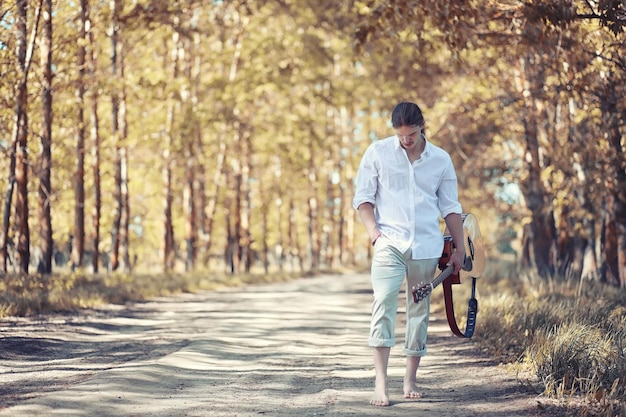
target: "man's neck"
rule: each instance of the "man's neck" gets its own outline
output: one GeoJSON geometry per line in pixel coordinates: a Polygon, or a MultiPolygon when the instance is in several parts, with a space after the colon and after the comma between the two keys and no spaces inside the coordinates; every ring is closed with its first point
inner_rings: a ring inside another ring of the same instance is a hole
{"type": "Polygon", "coordinates": [[[422,138],[424,137],[420,138],[420,142],[414,148],[410,149],[405,149],[406,152],[409,159],[411,163],[419,159],[425,149],[426,142],[424,138],[422,138]]]}

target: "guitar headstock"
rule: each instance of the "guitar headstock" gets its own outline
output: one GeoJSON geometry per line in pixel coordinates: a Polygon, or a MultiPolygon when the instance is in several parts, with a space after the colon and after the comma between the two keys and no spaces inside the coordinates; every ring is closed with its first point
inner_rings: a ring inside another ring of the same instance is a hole
{"type": "Polygon", "coordinates": [[[416,303],[422,300],[428,296],[433,290],[433,286],[431,283],[425,284],[421,283],[417,288],[413,286],[412,292],[414,300],[415,304],[416,303]]]}

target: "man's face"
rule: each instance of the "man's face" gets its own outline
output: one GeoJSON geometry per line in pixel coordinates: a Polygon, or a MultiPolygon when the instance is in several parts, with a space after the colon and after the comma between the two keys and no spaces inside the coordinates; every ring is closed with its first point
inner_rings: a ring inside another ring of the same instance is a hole
{"type": "Polygon", "coordinates": [[[411,150],[415,148],[420,144],[422,140],[421,135],[423,126],[401,126],[396,129],[396,134],[400,142],[401,146],[407,150],[411,150]]]}

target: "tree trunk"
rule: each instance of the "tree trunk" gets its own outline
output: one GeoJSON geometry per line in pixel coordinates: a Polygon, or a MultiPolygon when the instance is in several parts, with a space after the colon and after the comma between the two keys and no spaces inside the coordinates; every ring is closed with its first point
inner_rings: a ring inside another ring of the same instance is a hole
{"type": "MultiPolygon", "coordinates": [[[[322,212],[323,225],[321,229],[320,250],[320,260],[321,264],[328,268],[332,268],[334,261],[334,246],[335,248],[334,239],[338,224],[335,222],[334,209],[335,200],[332,179],[332,169],[328,170],[328,167],[325,167],[324,175],[326,179],[325,194],[325,204],[323,205],[322,212]]],[[[328,160],[332,160],[332,156],[327,154],[328,160]]]]}
{"type": "MultiPolygon", "coordinates": [[[[129,230],[130,220],[130,200],[128,184],[129,180],[128,148],[124,145],[119,148],[120,154],[121,174],[121,191],[122,213],[120,224],[120,249],[122,261],[122,270],[126,272],[131,272],[133,264],[131,263],[130,256],[129,230]]],[[[122,143],[126,142],[127,134],[123,135],[122,143]]],[[[121,112],[124,121],[125,119],[125,110],[121,112]]],[[[121,102],[125,104],[125,99],[121,102]]],[[[125,132],[126,128],[121,130],[125,132]]]]}
{"type": "MultiPolygon", "coordinates": [[[[174,195],[172,182],[174,161],[172,155],[174,138],[173,133],[176,108],[176,101],[173,92],[169,92],[167,99],[167,107],[166,120],[164,130],[165,142],[162,153],[163,157],[162,179],[163,181],[163,210],[163,228],[163,269],[167,272],[172,270],[175,265],[175,239],[172,214],[173,202],[174,195]]],[[[172,80],[176,80],[178,76],[179,70],[178,49],[179,37],[179,33],[174,33],[173,38],[170,62],[170,75],[172,80]]]]}
{"type": "MultiPolygon", "coordinates": [[[[233,198],[227,194],[225,203],[227,222],[227,240],[225,250],[225,260],[230,269],[231,273],[239,273],[240,250],[239,243],[240,224],[239,197],[236,192],[233,198]],[[233,214],[237,219],[232,219],[233,214]],[[230,206],[234,203],[234,207],[230,206]]],[[[225,122],[220,140],[220,149],[215,174],[215,191],[207,209],[207,217],[209,221],[207,228],[207,248],[210,248],[214,215],[220,187],[220,182],[226,154],[228,138],[232,136],[229,132],[233,129],[236,135],[240,135],[238,121],[230,119],[234,126],[229,126],[225,122]]],[[[234,52],[229,66],[224,69],[228,71],[227,77],[229,85],[234,85],[239,69],[244,35],[249,19],[234,11],[232,17],[235,24],[234,33],[231,38],[234,52]]],[[[239,161],[232,159],[231,164],[235,172],[226,172],[226,184],[234,183],[238,191],[241,179],[239,161]]],[[[233,107],[232,114],[236,113],[237,108],[233,107]]]]}
{"type": "Polygon", "coordinates": [[[625,109],[619,109],[618,104],[624,100],[619,91],[615,90],[613,83],[608,83],[603,92],[601,99],[601,107],[603,114],[603,120],[610,148],[609,161],[605,170],[607,177],[607,194],[604,217],[603,232],[603,268],[601,276],[601,280],[622,288],[626,288],[626,159],[620,125],[623,124],[625,109]]]}
{"type": "MultiPolygon", "coordinates": [[[[241,240],[241,228],[242,182],[241,166],[239,160],[233,159],[231,162],[231,171],[229,174],[229,178],[231,185],[229,188],[230,193],[229,204],[230,210],[226,213],[229,220],[231,230],[228,235],[228,256],[230,260],[230,272],[233,274],[239,274],[241,271],[241,248],[240,244],[241,240]]],[[[239,132],[239,128],[236,124],[234,128],[235,132],[239,132]]],[[[241,142],[241,138],[237,138],[237,142],[241,142]]]]}
{"type": "Polygon", "coordinates": [[[284,268],[285,251],[285,247],[283,235],[283,199],[282,192],[279,188],[279,194],[276,200],[277,219],[278,237],[276,255],[279,272],[283,272],[284,268]]]}
{"type": "Polygon", "coordinates": [[[541,179],[542,168],[540,158],[540,149],[538,133],[538,102],[532,95],[531,91],[538,89],[537,76],[531,76],[529,58],[521,60],[518,83],[518,90],[524,98],[524,108],[523,117],[524,135],[526,147],[527,176],[521,184],[521,188],[526,200],[527,207],[531,212],[530,233],[524,238],[525,244],[530,246],[523,251],[531,255],[531,259],[523,259],[522,262],[533,266],[542,277],[547,278],[552,277],[554,273],[555,229],[553,210],[551,206],[541,179]]]}
{"type": "Polygon", "coordinates": [[[251,205],[250,200],[251,196],[250,183],[250,179],[252,167],[252,161],[251,136],[253,133],[249,126],[244,129],[246,133],[243,133],[240,142],[242,144],[241,155],[241,191],[239,194],[240,202],[240,212],[238,216],[240,219],[240,239],[239,243],[241,254],[241,263],[245,272],[249,274],[254,257],[251,246],[250,217],[250,209],[251,205]]]}
{"type": "Polygon", "coordinates": [[[81,41],[78,46],[78,74],[77,87],[78,113],[76,143],[76,167],[74,179],[75,200],[73,241],[71,259],[72,268],[77,267],[81,267],[83,263],[85,240],[85,192],[84,187],[85,173],[84,169],[85,163],[85,146],[86,126],[84,114],[85,104],[85,87],[87,34],[86,29],[88,22],[88,7],[87,0],[81,0],[80,5],[80,37],[81,41]]]}
{"type": "Polygon", "coordinates": [[[26,151],[28,122],[27,117],[27,79],[33,52],[43,0],[41,0],[35,13],[36,19],[32,32],[30,41],[27,45],[27,0],[18,0],[15,28],[17,54],[17,70],[18,80],[14,87],[15,103],[15,116],[9,155],[10,159],[6,198],[4,203],[3,228],[0,238],[0,254],[3,273],[8,272],[8,262],[11,257],[9,246],[16,247],[9,234],[10,228],[10,221],[13,193],[17,184],[16,211],[16,218],[15,225],[18,250],[16,262],[20,265],[14,265],[23,272],[28,272],[30,238],[28,224],[27,178],[26,151]]]}
{"type": "Polygon", "coordinates": [[[124,50],[119,15],[122,5],[120,0],[112,0],[111,5],[111,39],[112,43],[111,70],[115,83],[112,95],[112,132],[115,145],[114,166],[114,204],[112,238],[111,271],[117,271],[121,264],[123,271],[130,271],[129,246],[129,221],[130,213],[128,189],[128,150],[125,144],[128,133],[126,111],[126,93],[124,85],[124,50]]]}
{"type": "Polygon", "coordinates": [[[205,265],[208,265],[212,241],[214,219],[220,192],[222,187],[222,183],[224,176],[224,171],[227,147],[225,139],[219,142],[219,150],[216,158],[215,169],[212,183],[214,187],[212,194],[204,208],[204,215],[205,221],[202,225],[205,242],[204,246],[205,254],[205,265]]]}
{"type": "Polygon", "coordinates": [[[10,223],[10,217],[13,197],[13,193],[15,186],[16,156],[16,149],[17,143],[15,134],[14,132],[12,139],[9,155],[9,170],[6,194],[4,202],[3,221],[3,227],[2,232],[0,235],[0,256],[2,271],[5,275],[8,271],[8,266],[10,259],[13,264],[12,256],[11,256],[14,250],[14,245],[9,235],[10,223]],[[10,245],[11,250],[8,249],[10,245]]]}
{"type": "MultiPolygon", "coordinates": [[[[334,176],[341,171],[334,172],[341,157],[340,152],[341,145],[338,135],[338,113],[333,103],[332,91],[333,87],[331,80],[326,80],[322,87],[322,93],[324,97],[324,123],[325,129],[324,134],[327,144],[322,150],[322,159],[323,163],[319,164],[319,175],[325,179],[325,190],[323,190],[323,203],[320,208],[319,216],[321,224],[319,231],[320,236],[319,253],[320,264],[331,269],[335,260],[336,234],[338,230],[338,221],[335,214],[335,191],[334,176]]],[[[333,79],[341,79],[340,68],[335,58],[331,71],[334,71],[333,79]]]]}
{"type": "Polygon", "coordinates": [[[129,237],[130,215],[130,196],[128,186],[130,179],[128,160],[128,145],[126,144],[128,137],[128,113],[126,107],[126,85],[125,80],[126,76],[124,67],[125,63],[124,54],[125,54],[124,41],[120,38],[118,43],[119,49],[119,54],[118,59],[119,63],[117,80],[119,80],[120,96],[118,118],[119,116],[119,131],[118,142],[116,147],[116,151],[119,156],[115,159],[119,160],[119,187],[120,195],[119,200],[121,205],[120,210],[121,211],[119,233],[119,246],[122,268],[123,272],[130,272],[132,267],[130,260],[130,246],[129,237]]]}
{"type": "MultiPolygon", "coordinates": [[[[198,227],[197,234],[198,238],[197,247],[197,255],[202,261],[203,265],[207,265],[210,259],[210,255],[207,250],[206,246],[209,241],[209,237],[206,233],[206,229],[210,219],[207,218],[206,208],[208,204],[207,193],[206,170],[203,162],[199,162],[197,170],[198,169],[196,178],[197,186],[196,194],[197,196],[197,205],[198,227]]],[[[199,143],[200,147],[199,151],[201,155],[204,155],[204,150],[202,145],[202,141],[200,138],[199,143]]]]}
{"type": "MultiPolygon", "coordinates": [[[[261,214],[262,230],[262,252],[261,257],[265,274],[267,275],[269,272],[269,246],[268,242],[269,230],[268,217],[270,204],[268,199],[264,199],[263,204],[261,208],[262,212],[261,214]]],[[[261,192],[266,192],[266,190],[262,190],[261,192]]],[[[260,183],[260,190],[262,186],[260,183]]]]}
{"type": "Polygon", "coordinates": [[[18,66],[17,70],[19,81],[16,90],[15,132],[16,150],[15,180],[17,189],[15,207],[16,259],[20,272],[27,274],[30,261],[30,232],[29,228],[28,179],[29,162],[28,153],[28,117],[27,113],[28,105],[27,83],[29,70],[32,59],[34,44],[36,37],[43,0],[41,0],[35,13],[36,18],[31,35],[31,40],[27,46],[26,40],[27,32],[27,0],[18,0],[17,5],[18,12],[16,26],[17,32],[18,66]]]}
{"type": "Polygon", "coordinates": [[[313,194],[311,194],[308,199],[308,211],[307,215],[308,219],[308,242],[309,248],[310,270],[313,272],[318,271],[320,262],[319,250],[320,246],[319,235],[317,228],[318,214],[318,198],[313,194]]]}
{"type": "Polygon", "coordinates": [[[52,273],[53,238],[51,216],[51,152],[52,130],[52,31],[52,0],[45,0],[44,23],[44,33],[40,47],[41,53],[41,66],[43,70],[42,85],[42,119],[41,150],[39,172],[39,223],[40,249],[42,256],[37,267],[38,273],[47,274],[52,273]]]}
{"type": "MultiPolygon", "coordinates": [[[[174,268],[175,254],[175,246],[172,212],[173,199],[172,180],[172,168],[173,162],[171,154],[172,140],[172,133],[166,126],[165,137],[165,141],[163,149],[163,167],[162,171],[163,189],[164,196],[163,197],[164,210],[163,215],[164,228],[163,233],[163,267],[164,271],[169,272],[174,268]]],[[[173,103],[168,104],[167,119],[169,120],[173,117],[174,107],[173,103]]],[[[170,121],[165,123],[169,125],[170,121]]]]}
{"type": "Polygon", "coordinates": [[[236,274],[240,272],[240,249],[239,245],[240,237],[240,203],[239,196],[241,188],[241,178],[239,164],[238,160],[235,159],[231,161],[231,170],[226,173],[226,177],[227,191],[223,207],[225,216],[226,226],[226,239],[224,249],[224,259],[226,267],[226,271],[232,274],[236,274]]]}
{"type": "MultiPolygon", "coordinates": [[[[186,246],[185,269],[188,273],[195,269],[197,254],[198,221],[197,208],[197,193],[198,189],[197,178],[198,156],[201,148],[200,125],[193,110],[194,104],[198,101],[199,65],[194,57],[196,44],[192,44],[188,38],[179,43],[179,56],[186,58],[182,60],[184,65],[181,71],[185,76],[185,85],[180,90],[188,88],[190,93],[188,98],[184,99],[184,112],[187,128],[182,130],[183,138],[183,148],[185,163],[185,180],[183,192],[183,205],[185,228],[185,242],[186,246]]],[[[181,97],[186,97],[185,92],[181,90],[181,97]]]]}
{"type": "Polygon", "coordinates": [[[288,244],[290,257],[291,271],[295,270],[297,265],[300,272],[304,271],[302,252],[299,241],[299,236],[297,228],[298,222],[297,208],[296,208],[294,199],[291,195],[289,198],[289,210],[288,233],[288,244]]]}
{"type": "Polygon", "coordinates": [[[319,270],[320,256],[320,246],[318,226],[319,217],[317,191],[318,187],[317,180],[318,176],[316,162],[314,157],[315,151],[312,138],[310,139],[309,148],[310,156],[308,170],[309,189],[308,206],[307,204],[308,243],[310,263],[310,270],[314,272],[319,270]]]}
{"type": "Polygon", "coordinates": [[[196,250],[196,217],[194,189],[195,177],[195,164],[194,142],[189,139],[185,145],[186,175],[186,179],[183,194],[183,207],[185,214],[185,219],[186,229],[185,233],[186,249],[185,270],[188,272],[193,270],[195,266],[196,250]]]}
{"type": "Polygon", "coordinates": [[[121,219],[123,211],[121,173],[122,165],[120,152],[118,145],[120,140],[119,113],[120,99],[118,90],[121,81],[118,77],[119,71],[119,47],[120,29],[119,16],[121,5],[121,0],[113,0],[110,2],[111,12],[111,22],[110,26],[111,46],[111,77],[115,81],[111,99],[112,139],[116,146],[114,158],[114,206],[112,226],[111,265],[111,270],[116,271],[119,266],[120,235],[121,219]]]}
{"type": "Polygon", "coordinates": [[[130,259],[130,247],[129,236],[130,214],[129,173],[128,144],[127,146],[128,132],[127,109],[127,102],[125,82],[125,52],[123,40],[120,38],[118,62],[119,60],[118,77],[117,77],[120,82],[119,123],[119,142],[116,147],[116,150],[119,155],[119,184],[121,208],[119,243],[119,249],[121,253],[122,265],[122,270],[126,272],[131,272],[132,266],[130,259]]]}
{"type": "Polygon", "coordinates": [[[348,126],[347,120],[353,120],[353,113],[347,109],[342,108],[341,117],[342,123],[341,139],[342,147],[341,153],[343,159],[341,163],[343,166],[344,177],[341,181],[340,186],[340,203],[341,233],[339,239],[340,261],[342,265],[348,264],[353,266],[356,262],[355,255],[355,228],[356,212],[352,206],[353,187],[354,175],[353,167],[350,160],[352,138],[345,126],[348,126]]]}
{"type": "Polygon", "coordinates": [[[582,275],[584,267],[585,257],[590,240],[580,232],[589,232],[587,222],[581,221],[583,228],[577,226],[569,207],[565,206],[562,210],[558,227],[557,248],[558,257],[559,275],[572,280],[582,279],[582,275]]]}
{"type": "MultiPolygon", "coordinates": [[[[100,138],[98,108],[99,95],[97,86],[93,86],[90,90],[91,101],[90,116],[90,135],[92,146],[92,168],[94,187],[93,193],[94,199],[94,204],[92,214],[92,226],[93,230],[92,247],[92,265],[94,274],[99,272],[100,254],[99,250],[100,242],[100,224],[102,200],[101,189],[100,161],[101,157],[100,152],[100,138]]],[[[95,44],[93,31],[90,19],[90,12],[88,0],[85,0],[86,16],[85,27],[88,29],[87,34],[87,40],[90,52],[89,57],[89,72],[92,80],[97,72],[97,49],[95,44]]],[[[107,268],[111,265],[106,265],[107,268]]]]}
{"type": "MultiPolygon", "coordinates": [[[[618,248],[618,262],[619,284],[621,288],[626,288],[626,226],[623,220],[617,222],[618,236],[617,246],[618,248]]],[[[623,214],[626,209],[626,204],[621,204],[622,206],[621,212],[623,216],[623,214]]]]}
{"type": "Polygon", "coordinates": [[[201,67],[202,62],[198,51],[201,44],[200,34],[195,33],[188,44],[189,55],[188,70],[188,81],[190,85],[190,102],[187,106],[192,122],[191,139],[188,148],[191,155],[188,161],[188,185],[190,192],[187,219],[188,228],[187,237],[187,270],[195,270],[197,265],[199,246],[199,239],[204,221],[204,206],[206,199],[204,192],[204,175],[201,158],[203,151],[202,124],[193,111],[195,104],[200,101],[198,89],[200,85],[201,67]]]}
{"type": "Polygon", "coordinates": [[[619,272],[618,268],[619,260],[618,240],[616,223],[615,218],[615,197],[610,192],[606,197],[604,207],[604,216],[601,231],[601,243],[602,251],[601,255],[602,265],[600,273],[601,282],[616,286],[620,286],[619,277],[619,272]]]}

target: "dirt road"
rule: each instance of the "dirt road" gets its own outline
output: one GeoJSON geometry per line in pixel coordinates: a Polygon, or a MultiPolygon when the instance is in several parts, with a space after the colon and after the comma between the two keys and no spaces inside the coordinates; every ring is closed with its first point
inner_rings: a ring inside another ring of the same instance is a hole
{"type": "MultiPolygon", "coordinates": [[[[429,336],[429,351],[418,372],[418,384],[424,395],[423,399],[410,401],[402,399],[402,379],[404,362],[400,345],[393,349],[390,364],[391,406],[381,410],[368,404],[373,385],[371,350],[366,346],[371,298],[368,275],[355,274],[302,279],[297,281],[157,299],[150,302],[125,306],[108,306],[79,315],[58,315],[35,319],[10,319],[0,321],[0,416],[277,416],[286,417],[319,416],[538,416],[537,399],[503,370],[476,350],[471,341],[456,338],[451,334],[443,317],[433,315],[429,336]]],[[[404,326],[399,322],[398,338],[401,344],[404,326]]]]}

